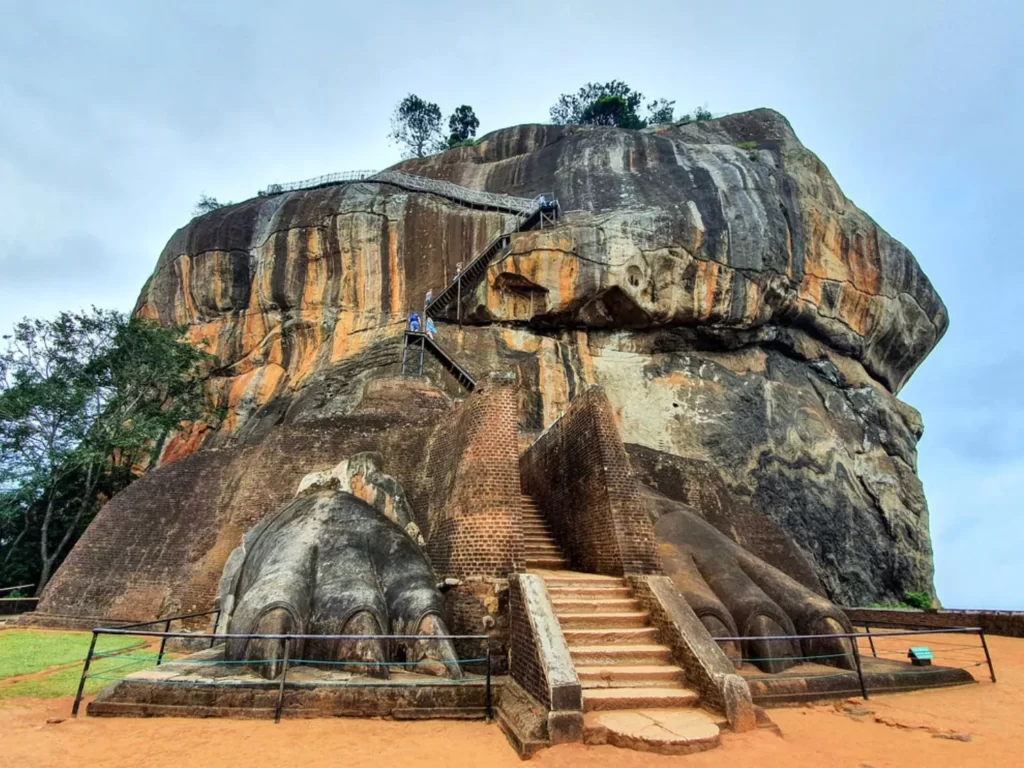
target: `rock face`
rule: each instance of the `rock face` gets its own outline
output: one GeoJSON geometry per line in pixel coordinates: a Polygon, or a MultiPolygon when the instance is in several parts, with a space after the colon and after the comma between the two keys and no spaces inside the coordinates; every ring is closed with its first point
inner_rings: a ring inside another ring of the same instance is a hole
{"type": "MultiPolygon", "coordinates": [[[[922,420],[895,395],[943,334],[948,322],[945,308],[910,252],[847,200],[821,161],[801,145],[785,118],[767,109],[706,122],[644,131],[526,125],[491,133],[477,145],[402,164],[401,170],[489,191],[524,196],[553,192],[563,213],[557,226],[515,234],[508,254],[462,300],[463,326],[439,321],[440,340],[471,373],[512,372],[521,384],[520,427],[524,444],[554,421],[575,395],[592,383],[604,387],[638,474],[664,497],[688,505],[755,554],[838,602],[854,604],[901,597],[905,590],[933,590],[926,502],[914,468],[922,420]]],[[[346,419],[357,412],[369,381],[399,373],[405,317],[453,277],[458,266],[511,224],[508,214],[470,208],[451,200],[377,183],[361,182],[256,199],[197,218],[170,238],[136,310],[163,323],[182,323],[218,357],[209,379],[209,396],[229,414],[221,425],[179,437],[164,449],[163,461],[252,444],[282,429],[313,429],[323,419],[346,419]]],[[[444,371],[428,366],[428,376],[452,397],[461,393],[444,371]]]]}

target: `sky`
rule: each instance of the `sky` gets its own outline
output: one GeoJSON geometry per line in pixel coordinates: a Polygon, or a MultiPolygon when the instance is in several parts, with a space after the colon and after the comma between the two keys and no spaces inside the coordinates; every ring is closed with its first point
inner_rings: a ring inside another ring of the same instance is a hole
{"type": "Polygon", "coordinates": [[[912,250],[949,308],[951,329],[899,396],[922,412],[927,429],[919,447],[919,471],[929,500],[938,596],[947,607],[1024,608],[1024,393],[1024,345],[1020,328],[1024,271],[1020,241],[1024,168],[1024,4],[1016,0],[862,0],[858,2],[709,0],[449,3],[178,0],[171,3],[0,0],[0,331],[7,332],[17,319],[94,305],[130,310],[169,235],[186,223],[200,194],[241,201],[267,185],[343,170],[384,168],[399,159],[386,137],[393,106],[410,91],[438,103],[446,115],[463,102],[474,106],[483,132],[523,122],[544,122],[557,96],[591,81],[622,79],[648,96],[675,99],[682,110],[704,105],[716,114],[767,106],[786,114],[802,141],[826,163],[848,197],[912,250]]]}

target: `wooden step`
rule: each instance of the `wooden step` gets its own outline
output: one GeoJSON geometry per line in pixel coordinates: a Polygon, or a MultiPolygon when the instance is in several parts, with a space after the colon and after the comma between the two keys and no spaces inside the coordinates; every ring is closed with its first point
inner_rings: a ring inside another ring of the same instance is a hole
{"type": "Polygon", "coordinates": [[[583,712],[635,709],[657,709],[693,707],[700,698],[696,692],[682,687],[637,687],[633,688],[592,688],[583,690],[583,712]]]}
{"type": "Polygon", "coordinates": [[[563,597],[560,591],[549,590],[553,606],[556,613],[581,613],[588,612],[615,613],[637,611],[641,610],[640,602],[630,597],[603,598],[600,592],[613,590],[593,590],[599,594],[580,597],[563,597]]]}
{"type": "Polygon", "coordinates": [[[652,687],[670,687],[674,684],[682,685],[684,678],[684,672],[681,668],[671,665],[626,665],[604,664],[602,665],[576,665],[576,671],[583,688],[652,687]]]}
{"type": "Polygon", "coordinates": [[[649,622],[649,614],[645,611],[638,611],[607,613],[592,612],[572,613],[559,612],[556,608],[556,615],[563,630],[584,629],[600,630],[605,629],[632,628],[646,627],[649,622]]]}
{"type": "Polygon", "coordinates": [[[616,665],[628,666],[672,664],[672,650],[667,646],[656,644],[636,644],[634,645],[577,645],[568,649],[575,665],[586,667],[616,665]]]}
{"type": "Polygon", "coordinates": [[[652,644],[657,643],[657,629],[653,627],[640,627],[642,628],[572,629],[563,629],[563,634],[568,645],[582,645],[586,646],[619,644],[624,645],[652,644]]]}

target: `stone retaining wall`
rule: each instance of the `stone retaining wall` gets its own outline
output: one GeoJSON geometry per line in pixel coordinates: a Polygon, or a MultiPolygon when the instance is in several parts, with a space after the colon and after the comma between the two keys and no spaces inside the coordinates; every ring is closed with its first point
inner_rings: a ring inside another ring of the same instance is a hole
{"type": "Polygon", "coordinates": [[[1024,611],[945,610],[933,611],[924,611],[908,609],[846,608],[842,609],[854,624],[895,624],[915,628],[937,628],[980,627],[985,633],[1013,637],[1024,637],[1024,611]]]}

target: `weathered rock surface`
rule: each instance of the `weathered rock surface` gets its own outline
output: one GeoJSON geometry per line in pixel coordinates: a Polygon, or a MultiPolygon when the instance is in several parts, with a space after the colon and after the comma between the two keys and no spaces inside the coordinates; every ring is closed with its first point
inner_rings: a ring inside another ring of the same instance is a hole
{"type": "MultiPolygon", "coordinates": [[[[932,567],[926,503],[914,468],[921,418],[895,395],[947,328],[946,310],[912,255],[845,198],[823,163],[801,145],[785,119],[767,109],[693,125],[643,132],[528,125],[495,132],[476,145],[403,164],[402,169],[480,189],[526,196],[553,191],[565,214],[557,227],[514,235],[511,255],[491,267],[485,280],[464,298],[465,328],[441,323],[441,340],[471,372],[515,371],[523,386],[521,428],[528,435],[548,426],[586,384],[601,384],[615,408],[620,431],[645,482],[669,498],[691,505],[750,550],[841,603],[896,598],[909,589],[931,589],[932,567]]],[[[256,199],[197,218],[171,238],[140,298],[137,311],[166,323],[182,323],[219,358],[209,380],[210,396],[229,413],[219,428],[182,437],[165,449],[165,462],[195,450],[248,444],[286,426],[351,417],[369,380],[398,372],[404,317],[508,223],[508,216],[381,184],[358,183],[256,199]]],[[[459,390],[441,370],[427,372],[454,396],[459,390]]]]}

